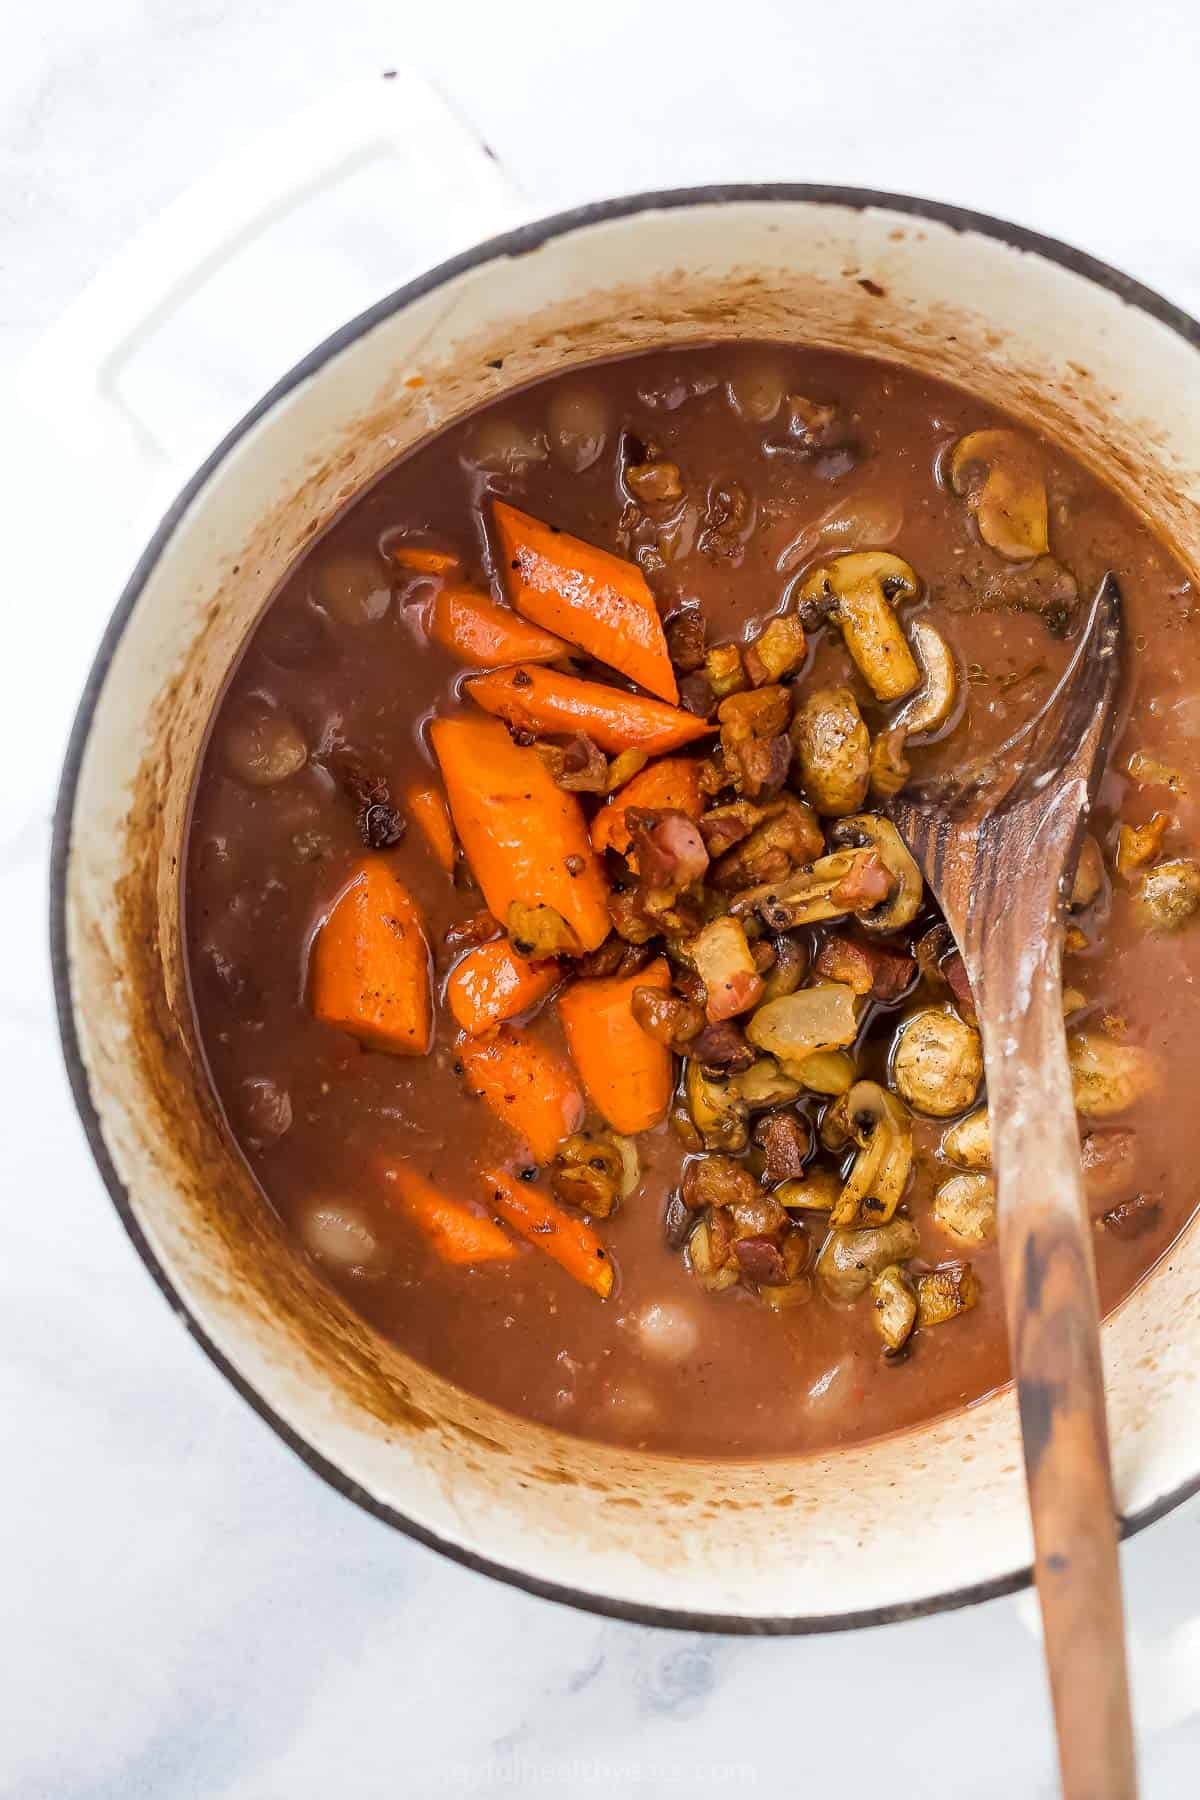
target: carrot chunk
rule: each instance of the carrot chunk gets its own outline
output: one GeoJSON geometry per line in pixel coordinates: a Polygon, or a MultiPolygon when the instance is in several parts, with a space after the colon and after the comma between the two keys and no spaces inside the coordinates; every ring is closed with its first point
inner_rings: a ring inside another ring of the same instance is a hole
{"type": "Polygon", "coordinates": [[[405,798],[405,806],[422,832],[439,864],[447,874],[453,875],[457,860],[457,848],[448,806],[442,793],[434,787],[410,789],[405,798]]]}
{"type": "Polygon", "coordinates": [[[469,864],[493,915],[506,924],[512,902],[551,907],[571,926],[585,951],[597,948],[608,934],[607,882],[591,846],[582,809],[576,797],[558,787],[535,749],[514,744],[503,725],[477,717],[436,720],[431,729],[433,746],[441,767],[454,824],[469,864]]]}
{"type": "Polygon", "coordinates": [[[460,557],[455,553],[430,548],[402,541],[390,546],[388,554],[400,567],[413,573],[444,578],[457,575],[461,570],[462,565],[460,557]]]}
{"type": "Polygon", "coordinates": [[[533,665],[524,664],[471,677],[463,686],[472,699],[486,711],[519,728],[537,734],[584,734],[608,754],[638,748],[652,755],[677,749],[713,732],[715,728],[691,714],[652,699],[533,665]]]}
{"type": "Polygon", "coordinates": [[[498,1214],[516,1231],[559,1264],[572,1277],[604,1299],[612,1293],[615,1271],[606,1249],[594,1230],[581,1219],[570,1216],[539,1188],[518,1180],[502,1169],[490,1169],[483,1172],[490,1202],[498,1214]]]}
{"type": "Polygon", "coordinates": [[[492,509],[500,548],[499,562],[511,604],[530,620],[582,647],[589,655],[615,669],[662,699],[676,704],[679,692],[668,652],[664,630],[648,584],[637,565],[552,528],[509,505],[496,500],[492,509]]]}
{"type": "Polygon", "coordinates": [[[700,818],[704,809],[704,798],[700,790],[698,768],[692,758],[665,758],[650,764],[631,778],[594,817],[591,833],[593,846],[598,854],[611,849],[622,855],[627,851],[631,840],[625,818],[626,808],[665,809],[682,811],[694,821],[700,818]]]}
{"type": "Polygon", "coordinates": [[[471,1211],[466,1205],[443,1194],[409,1163],[386,1164],[382,1171],[390,1199],[416,1223],[443,1261],[457,1265],[511,1260],[517,1255],[516,1247],[494,1220],[471,1211]]]}
{"type": "Polygon", "coordinates": [[[561,975],[557,962],[532,963],[516,955],[506,938],[482,945],[463,956],[453,969],[446,984],[446,1001],[458,1025],[470,1036],[476,1036],[528,1010],[552,991],[561,975]]]}
{"type": "Polygon", "coordinates": [[[634,1135],[659,1123],[667,1112],[675,1080],[671,1052],[645,1032],[632,1015],[631,1000],[634,988],[647,985],[666,993],[670,987],[670,968],[662,957],[634,974],[576,982],[563,992],[557,1006],[573,1062],[592,1101],[611,1126],[622,1135],[634,1135]]]}
{"type": "Polygon", "coordinates": [[[476,588],[460,585],[444,586],[433,601],[429,618],[429,636],[463,663],[477,668],[491,668],[517,662],[545,663],[569,654],[569,646],[561,639],[531,623],[476,588]]]}
{"type": "Polygon", "coordinates": [[[504,1025],[493,1035],[478,1039],[463,1037],[455,1045],[469,1088],[526,1143],[538,1163],[550,1162],[562,1140],[580,1128],[584,1115],[584,1101],[570,1069],[528,1033],[504,1025]]]}
{"type": "Polygon", "coordinates": [[[383,857],[362,859],[317,934],[312,957],[312,1009],[317,1017],[350,1033],[369,1047],[399,1054],[425,1054],[432,1036],[432,1007],[429,951],[419,909],[383,857]]]}

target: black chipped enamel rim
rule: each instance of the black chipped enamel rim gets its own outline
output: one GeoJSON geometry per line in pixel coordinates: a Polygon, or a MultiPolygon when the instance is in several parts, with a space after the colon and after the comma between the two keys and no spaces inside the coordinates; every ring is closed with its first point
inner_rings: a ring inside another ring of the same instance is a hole
{"type": "MultiPolygon", "coordinates": [[[[726,1615],[626,1602],[546,1580],[464,1549],[378,1500],[321,1454],[279,1416],[208,1336],[142,1232],[103,1139],[76,1029],[66,928],[66,888],[76,788],[98,697],[129,616],[184,513],[228,454],[275,404],[383,320],[462,273],[498,258],[526,255],[566,233],[645,212],[740,203],[806,203],[862,210],[879,209],[982,236],[1059,265],[1155,319],[1200,352],[1200,323],[1125,273],[1058,240],[966,208],[884,191],[808,184],[719,184],[628,196],[561,212],[481,243],[406,284],[331,335],[273,386],[217,446],[170,507],[141,556],[113,611],[95,657],[74,720],[57,795],[50,862],[50,941],[56,1005],[63,1054],[76,1105],[92,1152],[115,1208],[142,1261],[191,1336],[238,1393],[313,1472],[369,1514],[452,1560],[538,1597],[631,1623],[692,1631],[757,1636],[817,1634],[894,1623],[973,1605],[1018,1591],[1032,1583],[1029,1567],[921,1599],[832,1615],[764,1616],[726,1615]]],[[[1123,1539],[1139,1532],[1200,1491],[1200,1471],[1194,1478],[1120,1523],[1123,1539]]]]}

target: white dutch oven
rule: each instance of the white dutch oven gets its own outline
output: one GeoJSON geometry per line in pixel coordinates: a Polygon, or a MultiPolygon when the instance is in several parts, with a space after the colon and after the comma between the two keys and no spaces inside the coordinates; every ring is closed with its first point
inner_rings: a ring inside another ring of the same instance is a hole
{"type": "MultiPolygon", "coordinates": [[[[705,1463],[583,1444],[491,1409],[412,1362],[351,1316],[277,1230],[226,1134],[205,1084],[179,953],[179,865],[190,790],[209,712],[240,647],[283,573],[330,517],[404,450],[468,409],[565,366],[663,344],[766,337],[877,352],[966,385],[1052,433],[1142,506],[1192,569],[1200,566],[1200,327],[1156,296],[1083,255],[999,222],[908,197],[808,187],[739,187],[628,197],[526,226],[460,254],[345,326],[281,381],[208,459],[160,524],[114,613],[79,710],[61,787],[53,875],[53,940],[63,1038],[78,1105],[110,1194],[151,1273],[215,1364],[309,1466],[375,1515],[459,1560],[542,1594],[639,1620],[757,1632],[832,1629],[963,1604],[1025,1583],[1030,1549],[1014,1405],[1007,1393],[946,1420],[869,1445],[795,1461],[705,1463]]],[[[1136,1530],[1200,1487],[1200,1234],[1193,1228],[1104,1328],[1117,1490],[1126,1530],[1136,1530]]],[[[402,129],[367,106],[300,171],[270,143],[224,187],[227,237],[290,189],[391,138],[437,169],[448,203],[489,212],[504,202],[495,166],[408,84],[402,129]]],[[[100,431],[107,400],[98,379],[91,414],[79,407],[108,331],[103,286],[42,360],[84,430],[100,431]]],[[[169,302],[195,270],[187,207],[158,225],[134,255],[153,305],[169,302]]]]}

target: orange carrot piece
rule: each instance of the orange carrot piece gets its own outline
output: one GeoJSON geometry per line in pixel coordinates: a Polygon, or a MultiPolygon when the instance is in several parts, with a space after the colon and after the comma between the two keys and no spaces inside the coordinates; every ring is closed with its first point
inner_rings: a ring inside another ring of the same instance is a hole
{"type": "Polygon", "coordinates": [[[453,875],[457,861],[457,849],[452,822],[446,800],[440,791],[433,787],[409,789],[405,801],[406,808],[419,826],[439,864],[447,874],[453,875]]]}
{"type": "Polygon", "coordinates": [[[662,958],[631,975],[579,981],[564,991],[557,1006],[571,1056],[588,1095],[613,1129],[624,1135],[634,1135],[659,1123],[667,1111],[675,1082],[671,1052],[645,1032],[632,1015],[631,998],[635,987],[650,986],[665,992],[670,989],[670,965],[662,958]]]}
{"type": "Polygon", "coordinates": [[[480,707],[517,727],[535,734],[586,734],[605,752],[618,753],[625,749],[641,749],[652,755],[674,750],[712,733],[716,728],[691,714],[652,699],[533,665],[524,664],[471,677],[463,688],[480,707]]]}
{"type": "Polygon", "coordinates": [[[489,1109],[524,1140],[538,1163],[550,1162],[562,1141],[581,1127],[585,1110],[583,1098],[570,1068],[527,1033],[502,1025],[496,1033],[480,1039],[462,1037],[455,1047],[470,1089],[488,1105],[489,1109]]]}
{"type": "Polygon", "coordinates": [[[614,1269],[605,1247],[593,1229],[581,1219],[569,1215],[540,1189],[517,1179],[504,1170],[492,1168],[482,1172],[492,1206],[511,1227],[555,1261],[576,1280],[603,1298],[610,1296],[614,1281],[614,1269]]]}
{"type": "Polygon", "coordinates": [[[704,809],[704,798],[700,790],[698,766],[693,759],[685,758],[663,758],[650,764],[632,777],[594,817],[591,832],[592,843],[598,854],[611,849],[622,855],[628,850],[631,836],[625,820],[626,808],[670,809],[681,811],[694,821],[700,818],[704,809]]]}
{"type": "Polygon", "coordinates": [[[457,575],[463,566],[458,554],[401,542],[389,547],[390,557],[404,569],[414,573],[445,578],[457,575]]]}
{"type": "Polygon", "coordinates": [[[511,603],[524,616],[585,649],[591,656],[622,673],[663,700],[677,703],[678,690],[661,621],[646,579],[637,565],[549,526],[501,501],[493,502],[493,516],[500,547],[499,564],[511,603]]]}
{"type": "Polygon", "coordinates": [[[561,976],[558,962],[532,963],[516,955],[506,938],[482,945],[464,955],[452,970],[446,985],[446,1003],[459,1026],[470,1036],[476,1036],[529,1010],[551,992],[561,976]]]}
{"type": "Polygon", "coordinates": [[[479,589],[457,584],[443,587],[432,603],[428,630],[431,638],[469,667],[492,668],[516,662],[549,662],[571,653],[565,641],[530,623],[508,607],[499,605],[479,589]]]}
{"type": "Polygon", "coordinates": [[[348,1032],[369,1047],[399,1054],[426,1054],[432,1037],[430,956],[419,909],[382,856],[362,859],[319,930],[312,953],[312,1009],[317,1017],[348,1032]]]}
{"type": "Polygon", "coordinates": [[[381,1173],[392,1192],[388,1195],[419,1227],[443,1261],[457,1265],[513,1260],[517,1253],[516,1247],[495,1222],[470,1210],[466,1205],[443,1194],[409,1163],[386,1164],[381,1173]]]}
{"type": "Polygon", "coordinates": [[[442,772],[455,828],[472,871],[494,916],[504,924],[512,901],[551,906],[573,927],[585,951],[597,948],[610,931],[605,877],[590,843],[582,809],[575,795],[558,788],[536,749],[515,745],[502,724],[478,718],[437,719],[430,734],[442,772]]]}

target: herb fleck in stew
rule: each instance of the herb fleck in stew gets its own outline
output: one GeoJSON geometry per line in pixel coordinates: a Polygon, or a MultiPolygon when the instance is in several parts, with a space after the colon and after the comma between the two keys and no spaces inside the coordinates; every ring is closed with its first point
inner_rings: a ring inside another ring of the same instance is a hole
{"type": "Polygon", "coordinates": [[[219,1097],[266,1198],[349,1304],[415,1356],[490,1401],[578,1434],[686,1454],[789,1453],[868,1437],[976,1400],[1007,1378],[980,1037],[961,959],[885,809],[905,781],[1007,738],[1051,691],[1104,572],[1116,572],[1129,614],[1128,705],[1070,902],[1064,1000],[1103,1305],[1112,1307],[1171,1243],[1191,1208],[1200,900],[1200,641],[1188,577],[1132,511],[1064,452],[963,392],[866,359],[763,346],[660,353],[558,377],[465,420],[398,464],[314,545],[264,612],[219,706],[198,783],[185,881],[194,1006],[219,1097]]]}

